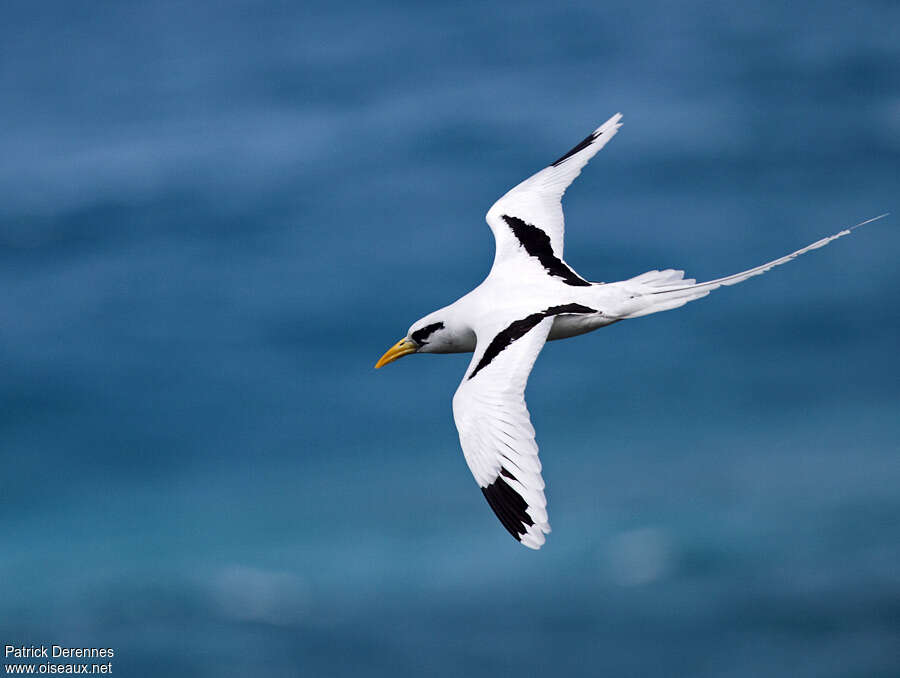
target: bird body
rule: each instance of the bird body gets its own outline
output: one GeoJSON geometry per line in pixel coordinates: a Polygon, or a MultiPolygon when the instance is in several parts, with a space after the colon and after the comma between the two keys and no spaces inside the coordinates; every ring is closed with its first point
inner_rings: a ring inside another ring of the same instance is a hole
{"type": "Polygon", "coordinates": [[[459,300],[422,318],[411,326],[406,337],[386,352],[375,368],[412,353],[473,353],[472,360],[452,400],[454,417],[466,462],[492,509],[506,529],[524,545],[538,550],[550,531],[537,444],[523,394],[531,368],[545,342],[575,336],[624,320],[672,309],[709,294],[713,289],[739,283],[850,233],[848,228],[771,262],[722,278],[698,284],[679,270],[650,271],[627,280],[610,283],[591,282],[574,271],[563,259],[564,223],[561,201],[564,192],[590,159],[614,136],[621,125],[618,113],[558,160],[510,190],[492,206],[485,217],[495,237],[495,259],[486,280],[459,300]]]}

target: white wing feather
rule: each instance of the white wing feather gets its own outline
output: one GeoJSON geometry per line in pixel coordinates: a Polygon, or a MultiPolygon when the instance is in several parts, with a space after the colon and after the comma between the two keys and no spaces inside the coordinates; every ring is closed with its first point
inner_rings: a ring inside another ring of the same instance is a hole
{"type": "Polygon", "coordinates": [[[564,220],[561,199],[565,191],[592,157],[614,136],[621,125],[621,114],[617,113],[559,160],[517,185],[497,201],[487,212],[486,219],[495,237],[496,244],[495,265],[512,255],[519,249],[519,245],[501,215],[514,216],[541,229],[549,236],[554,254],[562,260],[564,237],[564,220]]]}
{"type": "Polygon", "coordinates": [[[479,340],[469,368],[453,398],[453,412],[466,462],[493,509],[506,528],[526,546],[537,550],[544,542],[546,533],[550,532],[538,448],[524,397],[528,376],[549,332],[554,318],[546,318],[503,350],[471,379],[472,374],[493,338],[504,326],[498,326],[478,331],[479,340]],[[497,496],[509,499],[512,505],[505,508],[495,506],[497,496]],[[522,501],[521,505],[515,496],[509,493],[510,488],[522,501]]]}

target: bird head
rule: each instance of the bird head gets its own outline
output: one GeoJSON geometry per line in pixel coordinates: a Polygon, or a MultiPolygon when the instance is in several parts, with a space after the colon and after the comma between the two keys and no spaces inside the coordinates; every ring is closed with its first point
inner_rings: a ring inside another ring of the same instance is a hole
{"type": "Polygon", "coordinates": [[[378,361],[375,365],[376,369],[407,355],[414,353],[434,353],[447,352],[453,341],[453,336],[443,321],[434,313],[417,321],[409,329],[407,335],[388,350],[378,361]]]}

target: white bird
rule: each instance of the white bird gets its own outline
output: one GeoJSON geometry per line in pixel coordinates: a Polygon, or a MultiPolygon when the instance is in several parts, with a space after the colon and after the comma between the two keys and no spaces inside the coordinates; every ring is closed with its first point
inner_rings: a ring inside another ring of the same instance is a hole
{"type": "Polygon", "coordinates": [[[684,277],[683,270],[653,270],[627,280],[611,283],[588,282],[563,261],[564,219],[560,198],[585,165],[619,131],[622,114],[616,114],[558,160],[510,190],[491,207],[485,218],[495,237],[495,259],[486,280],[459,300],[416,321],[405,336],[377,361],[376,369],[410,353],[475,353],[452,401],[453,413],[466,462],[489,504],[505,528],[525,546],[539,550],[550,530],[537,444],[524,397],[528,376],[545,341],[572,337],[621,321],[675,308],[705,296],[718,287],[739,283],[850,233],[852,229],[885,216],[876,217],[824,238],[785,256],[737,274],[702,283],[684,277]]]}

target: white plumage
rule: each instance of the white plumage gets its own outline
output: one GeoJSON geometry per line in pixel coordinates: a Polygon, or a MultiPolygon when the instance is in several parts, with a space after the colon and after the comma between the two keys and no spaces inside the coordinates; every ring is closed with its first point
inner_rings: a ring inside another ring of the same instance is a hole
{"type": "Polygon", "coordinates": [[[453,413],[466,462],[490,505],[506,529],[524,545],[538,550],[550,531],[537,444],[524,397],[528,376],[545,341],[572,337],[622,320],[676,308],[708,294],[719,287],[736,284],[820,247],[885,214],[836,233],[792,253],[746,271],[699,284],[679,270],[650,271],[616,283],[592,283],[576,273],[563,261],[564,219],[560,198],[585,165],[618,132],[622,115],[616,114],[560,159],[511,189],[489,209],[486,218],[496,240],[495,260],[487,278],[466,296],[412,324],[407,335],[378,361],[376,368],[411,353],[473,352],[472,360],[453,398],[453,413]]]}

